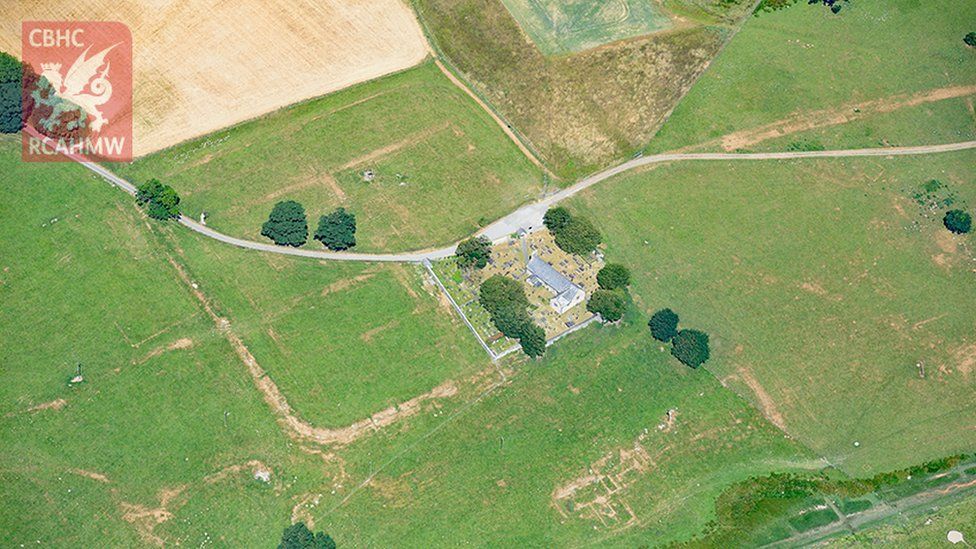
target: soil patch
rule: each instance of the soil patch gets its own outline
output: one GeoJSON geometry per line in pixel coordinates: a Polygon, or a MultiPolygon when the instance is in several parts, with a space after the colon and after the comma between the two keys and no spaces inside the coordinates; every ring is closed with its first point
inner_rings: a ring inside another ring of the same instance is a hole
{"type": "Polygon", "coordinates": [[[786,426],[785,419],[779,411],[775,402],[756,379],[748,368],[744,367],[740,367],[737,371],[738,376],[750,389],[755,395],[759,402],[761,410],[766,417],[775,425],[782,430],[786,432],[786,426]]]}

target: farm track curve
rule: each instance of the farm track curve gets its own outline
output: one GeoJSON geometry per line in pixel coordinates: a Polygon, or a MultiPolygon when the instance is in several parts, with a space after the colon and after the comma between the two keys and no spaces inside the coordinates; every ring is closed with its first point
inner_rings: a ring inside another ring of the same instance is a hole
{"type": "MultiPolygon", "coordinates": [[[[660,163],[698,161],[796,160],[803,159],[908,156],[934,154],[976,149],[976,140],[946,144],[903,147],[784,152],[742,153],[666,153],[639,157],[586,177],[572,185],[519,208],[486,226],[475,234],[496,241],[523,229],[528,231],[537,230],[547,209],[553,205],[614,176],[642,167],[660,163]]],[[[178,218],[180,224],[202,235],[236,247],[265,252],[324,260],[378,262],[419,263],[451,256],[455,250],[457,243],[440,248],[399,253],[379,253],[335,252],[286,247],[243,239],[224,234],[182,215],[178,218]]],[[[134,195],[137,190],[133,184],[100,165],[76,154],[65,155],[129,194],[134,195]]],[[[31,128],[27,129],[33,136],[42,137],[31,128]]]]}

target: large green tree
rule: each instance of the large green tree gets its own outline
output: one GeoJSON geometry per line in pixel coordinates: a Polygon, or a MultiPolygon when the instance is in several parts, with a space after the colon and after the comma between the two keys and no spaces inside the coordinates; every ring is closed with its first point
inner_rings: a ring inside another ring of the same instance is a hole
{"type": "Polygon", "coordinates": [[[301,246],[307,241],[308,231],[307,221],[304,208],[298,202],[288,200],[276,203],[273,208],[268,219],[262,226],[261,234],[271,239],[278,245],[284,245],[297,247],[301,246]]]}
{"type": "Polygon", "coordinates": [[[964,43],[971,47],[976,48],[976,32],[968,32],[964,37],[964,43]]]}
{"type": "Polygon", "coordinates": [[[179,206],[180,198],[172,187],[160,183],[157,179],[153,178],[137,187],[136,200],[139,205],[145,208],[148,215],[153,218],[163,220],[180,217],[179,206]]]}
{"type": "Polygon", "coordinates": [[[950,231],[957,234],[965,234],[970,232],[972,228],[972,222],[971,215],[964,211],[957,209],[948,211],[945,215],[943,222],[945,227],[950,231]]]}
{"type": "Polygon", "coordinates": [[[615,322],[621,319],[626,309],[626,293],[621,289],[613,290],[597,289],[591,296],[586,305],[587,310],[593,313],[599,314],[605,322],[615,322]]]}
{"type": "Polygon", "coordinates": [[[543,223],[553,236],[556,243],[561,249],[569,253],[580,255],[585,255],[593,252],[602,241],[602,237],[593,225],[587,219],[574,216],[565,207],[556,207],[548,210],[544,216],[543,223]]]}
{"type": "Polygon", "coordinates": [[[332,538],[327,534],[323,532],[314,533],[309,530],[304,522],[299,522],[284,529],[278,549],[336,549],[336,544],[332,538]]]}
{"type": "Polygon", "coordinates": [[[484,281],[479,288],[479,300],[483,307],[491,314],[504,308],[511,307],[524,310],[529,304],[523,285],[510,278],[496,274],[484,281]]]}
{"type": "Polygon", "coordinates": [[[471,268],[482,269],[487,265],[491,254],[491,241],[487,238],[482,236],[465,240],[459,243],[455,253],[458,264],[461,268],[471,268]]]}
{"type": "Polygon", "coordinates": [[[664,342],[671,341],[677,334],[677,327],[679,322],[679,318],[677,314],[669,308],[665,308],[654,313],[651,317],[648,323],[652,336],[656,339],[664,342]]]}
{"type": "Polygon", "coordinates": [[[620,288],[626,288],[630,282],[630,272],[625,266],[615,263],[608,263],[597,273],[597,281],[600,288],[608,290],[612,290],[620,288]]]}
{"type": "Polygon", "coordinates": [[[549,209],[544,216],[543,223],[548,230],[554,234],[564,228],[572,217],[569,211],[564,207],[555,207],[549,209]]]}
{"type": "Polygon", "coordinates": [[[356,229],[356,222],[355,215],[340,207],[332,213],[321,217],[314,238],[320,241],[328,248],[335,251],[345,250],[356,245],[355,233],[356,229]]]}
{"type": "Polygon", "coordinates": [[[479,300],[482,305],[489,313],[492,322],[497,329],[507,337],[519,340],[525,353],[535,358],[545,353],[545,334],[542,328],[534,324],[527,311],[529,304],[522,284],[510,278],[500,275],[493,275],[481,284],[479,291],[479,300]]]}
{"type": "Polygon", "coordinates": [[[560,248],[568,253],[579,255],[585,255],[595,251],[597,247],[602,241],[602,236],[588,219],[577,217],[572,217],[562,228],[553,234],[555,242],[560,248]]]}
{"type": "Polygon", "coordinates": [[[531,324],[531,320],[524,307],[521,308],[514,304],[497,308],[490,316],[492,322],[499,331],[507,337],[515,339],[521,338],[525,331],[526,326],[531,324]]]}
{"type": "Polygon", "coordinates": [[[685,329],[678,332],[672,341],[672,355],[684,364],[693,368],[697,368],[709,359],[710,355],[708,334],[700,331],[691,329],[685,329]]]}
{"type": "Polygon", "coordinates": [[[546,348],[546,339],[544,329],[530,322],[523,327],[521,336],[519,339],[523,352],[530,357],[536,358],[544,355],[546,348]]]}

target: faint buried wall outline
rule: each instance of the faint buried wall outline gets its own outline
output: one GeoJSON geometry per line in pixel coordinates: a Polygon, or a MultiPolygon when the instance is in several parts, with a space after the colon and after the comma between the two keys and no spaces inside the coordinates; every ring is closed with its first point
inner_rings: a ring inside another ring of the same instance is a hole
{"type": "Polygon", "coordinates": [[[643,474],[650,470],[655,464],[654,460],[645,449],[642,443],[646,437],[646,432],[638,436],[631,447],[619,448],[608,453],[589,465],[586,474],[553,490],[552,499],[555,506],[563,517],[577,516],[598,521],[603,528],[627,529],[637,523],[638,518],[633,509],[623,496],[625,491],[643,474]]]}

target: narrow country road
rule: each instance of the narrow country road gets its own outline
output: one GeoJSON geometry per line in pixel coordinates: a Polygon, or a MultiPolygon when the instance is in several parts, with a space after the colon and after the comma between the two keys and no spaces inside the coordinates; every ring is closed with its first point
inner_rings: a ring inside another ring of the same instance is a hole
{"type": "MultiPolygon", "coordinates": [[[[976,149],[976,140],[949,144],[906,147],[794,152],[754,153],[667,153],[636,158],[587,177],[568,187],[522,207],[490,224],[477,233],[494,241],[507,237],[520,229],[535,230],[541,226],[544,214],[551,206],[611,177],[641,167],[663,162],[712,161],[784,160],[827,158],[886,157],[933,154],[976,149]]],[[[278,254],[328,260],[351,261],[415,263],[449,257],[455,252],[456,244],[437,249],[400,253],[377,253],[335,252],[287,247],[237,238],[219,232],[182,215],[178,223],[207,237],[238,247],[278,254]]],[[[65,155],[130,194],[135,194],[135,186],[102,166],[77,155],[65,155]]],[[[34,136],[42,137],[32,129],[28,129],[34,136]]]]}

